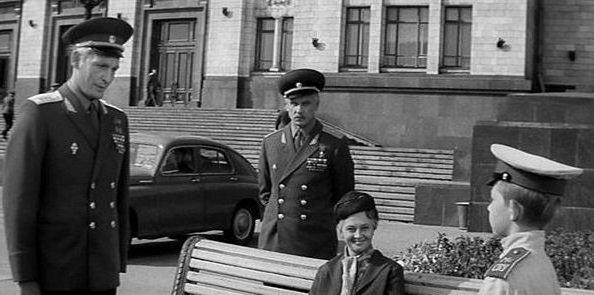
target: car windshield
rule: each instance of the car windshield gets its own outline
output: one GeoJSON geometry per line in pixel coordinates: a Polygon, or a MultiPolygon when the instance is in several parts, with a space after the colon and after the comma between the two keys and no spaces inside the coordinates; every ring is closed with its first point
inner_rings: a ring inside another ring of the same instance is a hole
{"type": "Polygon", "coordinates": [[[130,142],[130,168],[137,167],[142,168],[154,172],[156,168],[158,161],[159,150],[158,146],[150,144],[138,143],[130,142]]]}

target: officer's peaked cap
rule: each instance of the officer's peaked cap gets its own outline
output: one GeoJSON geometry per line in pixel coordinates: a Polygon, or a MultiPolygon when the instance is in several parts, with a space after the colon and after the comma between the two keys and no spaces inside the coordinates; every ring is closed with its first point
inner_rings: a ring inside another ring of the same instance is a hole
{"type": "Polygon", "coordinates": [[[325,83],[325,78],[323,74],[318,71],[311,69],[297,69],[288,72],[281,77],[278,82],[279,93],[286,98],[292,98],[297,97],[300,93],[312,91],[319,92],[323,90],[325,83]]]}
{"type": "Polygon", "coordinates": [[[583,169],[567,165],[536,155],[532,154],[507,146],[499,144],[492,144],[491,151],[498,161],[492,178],[487,185],[493,185],[498,181],[504,181],[516,184],[525,188],[544,193],[562,196],[567,180],[582,174],[583,169]]]}
{"type": "Polygon", "coordinates": [[[356,213],[376,209],[375,203],[373,197],[366,193],[361,192],[357,191],[350,191],[343,196],[336,204],[334,208],[335,215],[338,220],[343,220],[356,213]]]}
{"type": "Polygon", "coordinates": [[[94,18],[83,22],[72,27],[62,35],[62,40],[65,44],[77,47],[89,47],[117,57],[121,57],[124,50],[123,44],[133,35],[133,28],[126,22],[118,18],[102,17],[100,18],[94,18]]]}

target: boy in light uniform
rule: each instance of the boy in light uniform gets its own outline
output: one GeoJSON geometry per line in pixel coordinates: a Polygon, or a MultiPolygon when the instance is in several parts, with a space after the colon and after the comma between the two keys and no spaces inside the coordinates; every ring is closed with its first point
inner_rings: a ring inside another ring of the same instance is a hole
{"type": "Polygon", "coordinates": [[[373,198],[368,194],[356,191],[350,191],[343,196],[334,207],[334,212],[338,220],[337,231],[339,239],[344,241],[346,245],[343,253],[338,255],[320,267],[316,275],[310,294],[319,295],[327,295],[400,294],[404,295],[404,286],[403,269],[398,263],[384,256],[380,251],[373,249],[372,242],[373,236],[378,224],[379,216],[373,198]]]}
{"type": "Polygon", "coordinates": [[[510,147],[498,144],[492,144],[491,151],[498,160],[494,177],[488,184],[492,186],[491,195],[491,202],[488,207],[490,224],[495,235],[504,237],[501,241],[504,250],[499,259],[487,272],[479,294],[520,294],[524,295],[535,294],[560,294],[560,288],[554,268],[544,249],[545,233],[543,229],[554,216],[559,206],[567,179],[580,175],[584,170],[566,165],[510,147]]]}

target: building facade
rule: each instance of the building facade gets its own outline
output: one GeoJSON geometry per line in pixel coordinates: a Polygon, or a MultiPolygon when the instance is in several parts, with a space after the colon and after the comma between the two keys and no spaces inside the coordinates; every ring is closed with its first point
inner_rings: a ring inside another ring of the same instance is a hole
{"type": "MultiPolygon", "coordinates": [[[[283,102],[276,89],[276,79],[288,70],[305,67],[321,70],[328,78],[319,115],[330,122],[387,146],[450,149],[456,150],[457,172],[455,179],[469,180],[471,131],[476,122],[497,119],[494,110],[507,94],[521,92],[558,91],[594,92],[594,2],[586,0],[333,0],[103,0],[93,11],[93,17],[106,16],[123,18],[135,28],[134,36],[126,45],[125,57],[107,96],[112,103],[123,106],[142,104],[145,97],[148,72],[156,68],[166,98],[194,107],[225,108],[281,108],[283,102]]],[[[17,92],[17,100],[48,90],[52,85],[64,83],[70,71],[66,49],[59,36],[70,27],[84,19],[86,0],[0,0],[0,92],[13,87],[17,92]]]]}

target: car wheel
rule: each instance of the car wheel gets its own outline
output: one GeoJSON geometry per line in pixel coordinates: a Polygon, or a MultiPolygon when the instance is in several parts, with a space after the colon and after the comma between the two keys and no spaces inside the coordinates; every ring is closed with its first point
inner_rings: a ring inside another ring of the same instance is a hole
{"type": "Polygon", "coordinates": [[[242,207],[235,211],[233,216],[232,221],[231,227],[224,232],[225,234],[233,243],[241,245],[246,245],[252,238],[254,233],[255,225],[255,219],[254,215],[250,209],[242,207]]]}

